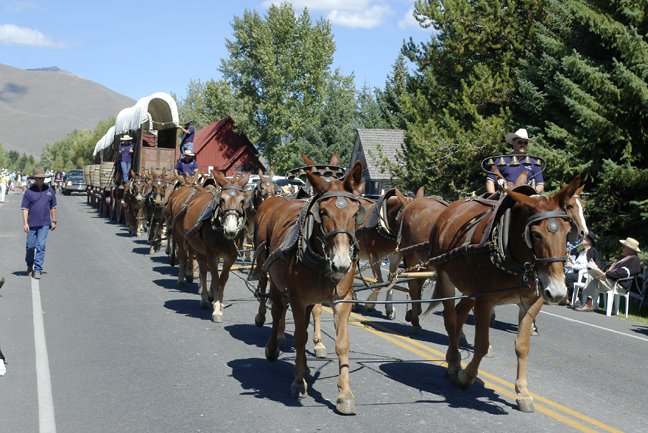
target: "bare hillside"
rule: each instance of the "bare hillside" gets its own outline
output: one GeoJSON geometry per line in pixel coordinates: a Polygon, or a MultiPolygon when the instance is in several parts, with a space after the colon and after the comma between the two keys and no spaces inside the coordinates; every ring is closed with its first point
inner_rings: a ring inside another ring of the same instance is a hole
{"type": "Polygon", "coordinates": [[[43,146],[47,143],[60,140],[75,129],[94,129],[99,121],[115,115],[123,108],[133,105],[135,101],[130,98],[117,93],[101,85],[79,77],[55,67],[35,70],[24,70],[0,64],[0,138],[0,142],[5,150],[15,150],[40,157],[43,146]]]}

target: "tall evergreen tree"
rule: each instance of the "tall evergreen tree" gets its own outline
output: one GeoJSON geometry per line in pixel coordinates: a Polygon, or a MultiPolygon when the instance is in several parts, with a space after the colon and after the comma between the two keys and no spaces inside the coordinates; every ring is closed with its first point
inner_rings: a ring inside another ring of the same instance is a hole
{"type": "Polygon", "coordinates": [[[612,238],[634,235],[648,242],[648,227],[645,223],[648,210],[648,71],[648,44],[645,37],[648,24],[648,5],[647,1],[546,0],[546,16],[536,22],[534,42],[518,75],[519,89],[514,108],[514,117],[538,135],[543,154],[549,161],[546,177],[555,180],[567,180],[576,174],[583,174],[591,194],[588,203],[589,218],[595,230],[612,238]]]}

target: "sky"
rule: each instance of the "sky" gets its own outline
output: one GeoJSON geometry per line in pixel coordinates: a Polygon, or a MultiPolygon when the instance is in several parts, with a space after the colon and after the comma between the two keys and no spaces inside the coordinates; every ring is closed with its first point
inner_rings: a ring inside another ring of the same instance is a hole
{"type": "MultiPolygon", "coordinates": [[[[91,0],[0,0],[0,63],[22,69],[57,67],[94,82],[136,100],[158,91],[172,93],[183,100],[190,80],[204,81],[222,78],[218,69],[221,59],[229,57],[225,45],[227,39],[232,39],[232,24],[235,17],[242,17],[245,10],[256,10],[264,17],[271,2],[278,4],[280,0],[187,0],[179,1],[157,0],[114,0],[103,2],[91,0]]],[[[292,0],[292,6],[298,14],[307,6],[313,20],[324,18],[331,22],[336,48],[333,66],[346,75],[354,74],[357,89],[365,85],[383,88],[404,40],[411,38],[418,42],[428,40],[432,31],[420,27],[412,16],[414,0],[292,0]]]]}

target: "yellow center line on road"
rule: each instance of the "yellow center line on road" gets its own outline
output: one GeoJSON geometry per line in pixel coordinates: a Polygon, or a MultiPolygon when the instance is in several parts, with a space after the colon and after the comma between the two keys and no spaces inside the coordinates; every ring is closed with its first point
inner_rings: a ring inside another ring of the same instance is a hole
{"type": "MultiPolygon", "coordinates": [[[[534,399],[535,410],[548,416],[579,431],[587,433],[596,433],[601,430],[613,433],[623,433],[622,431],[537,394],[531,393],[534,399]],[[598,431],[590,426],[598,427],[598,431]]],[[[367,319],[355,313],[351,313],[350,324],[361,328],[404,349],[436,364],[443,367],[447,366],[445,359],[445,353],[437,350],[423,343],[384,327],[374,322],[367,324],[367,319]]],[[[479,369],[479,378],[484,382],[484,386],[515,401],[516,396],[514,383],[479,369]]],[[[328,307],[322,308],[332,315],[332,310],[328,307]]],[[[462,367],[466,368],[466,363],[462,362],[462,367]]]]}

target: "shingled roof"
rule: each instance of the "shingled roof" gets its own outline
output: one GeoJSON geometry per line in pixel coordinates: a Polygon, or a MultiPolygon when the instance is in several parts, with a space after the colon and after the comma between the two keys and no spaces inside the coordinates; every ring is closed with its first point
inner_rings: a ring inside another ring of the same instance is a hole
{"type": "Polygon", "coordinates": [[[385,172],[378,163],[384,156],[391,162],[396,162],[396,156],[397,152],[401,151],[405,134],[403,130],[393,129],[358,129],[351,162],[354,163],[360,154],[364,155],[366,170],[372,180],[391,179],[391,173],[385,172]]]}

